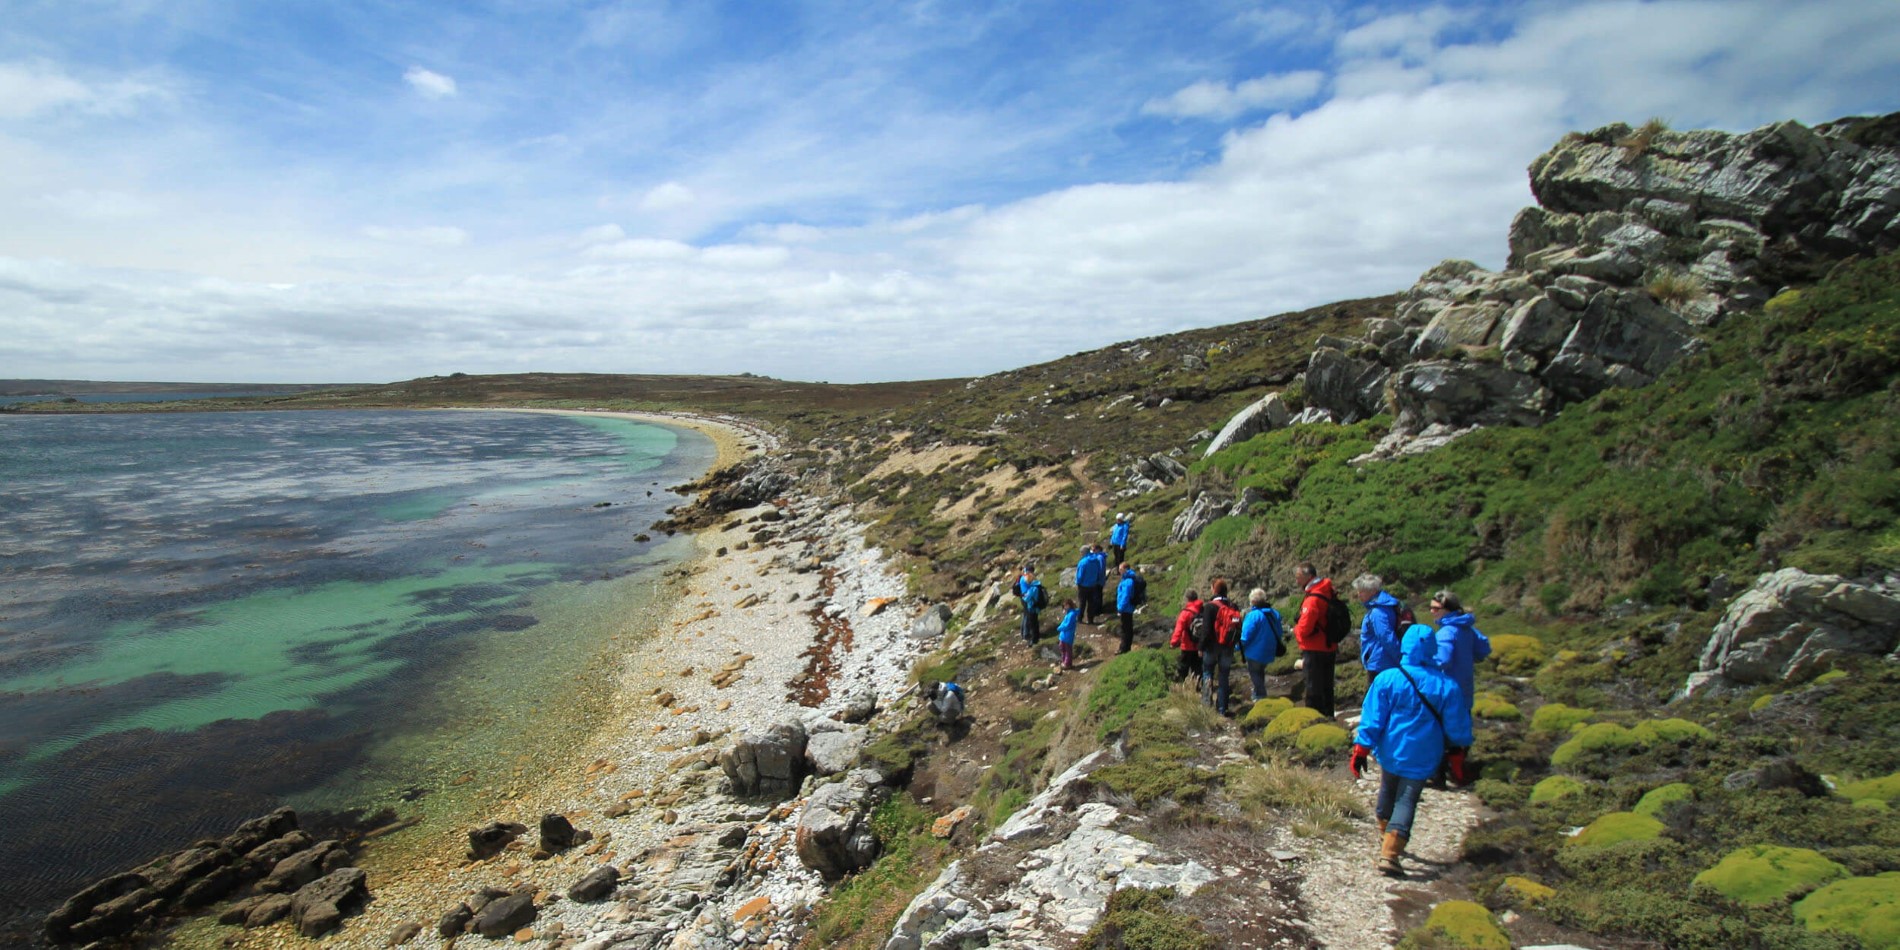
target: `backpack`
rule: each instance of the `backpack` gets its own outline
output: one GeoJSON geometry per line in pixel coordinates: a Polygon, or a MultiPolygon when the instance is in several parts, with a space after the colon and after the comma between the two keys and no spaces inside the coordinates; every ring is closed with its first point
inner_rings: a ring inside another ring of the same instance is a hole
{"type": "Polygon", "coordinates": [[[1335,648],[1352,632],[1352,621],[1350,608],[1336,597],[1329,596],[1324,598],[1327,604],[1324,633],[1328,648],[1335,648]]]}
{"type": "Polygon", "coordinates": [[[1147,585],[1144,578],[1138,574],[1134,576],[1131,597],[1132,606],[1139,607],[1145,605],[1147,601],[1147,585]]]}
{"type": "Polygon", "coordinates": [[[1022,597],[1025,609],[1031,612],[1038,612],[1046,606],[1048,597],[1045,589],[1039,581],[1031,584],[1023,593],[1022,597]]]}
{"type": "Polygon", "coordinates": [[[1211,602],[1203,605],[1190,622],[1188,629],[1188,639],[1193,648],[1198,651],[1212,645],[1214,641],[1212,612],[1208,608],[1214,606],[1211,602]]]}
{"type": "Polygon", "coordinates": [[[1216,615],[1214,619],[1214,631],[1217,645],[1224,648],[1233,646],[1238,641],[1243,614],[1234,606],[1224,599],[1213,602],[1216,608],[1216,615]]]}
{"type": "Polygon", "coordinates": [[[1417,622],[1415,613],[1408,603],[1401,599],[1395,611],[1395,635],[1400,635],[1413,624],[1417,622]]]}

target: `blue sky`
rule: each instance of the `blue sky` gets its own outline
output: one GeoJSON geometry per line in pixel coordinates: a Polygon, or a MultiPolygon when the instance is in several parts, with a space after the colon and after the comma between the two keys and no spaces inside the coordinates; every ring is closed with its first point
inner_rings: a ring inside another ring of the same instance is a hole
{"type": "Polygon", "coordinates": [[[980,375],[1128,339],[1404,289],[1426,268],[1450,256],[1501,266],[1509,218],[1530,200],[1524,167],[1566,131],[1661,116],[1677,128],[1747,129],[1786,117],[1810,123],[1900,107],[1900,3],[1721,1],[1430,4],[1180,0],[1164,3],[803,2],[134,0],[0,0],[0,377],[277,381],[379,381],[458,371],[740,372],[841,381],[980,375]]]}

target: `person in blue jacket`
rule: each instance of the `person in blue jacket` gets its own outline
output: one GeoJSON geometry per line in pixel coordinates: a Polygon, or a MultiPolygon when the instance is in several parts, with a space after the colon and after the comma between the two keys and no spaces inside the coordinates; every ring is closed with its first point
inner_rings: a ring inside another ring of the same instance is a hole
{"type": "Polygon", "coordinates": [[[1122,580],[1118,583],[1116,604],[1120,627],[1120,638],[1118,654],[1125,654],[1132,649],[1134,630],[1134,613],[1145,598],[1141,593],[1142,584],[1134,568],[1125,562],[1120,564],[1122,580]]]}
{"type": "Polygon", "coordinates": [[[1249,608],[1243,617],[1240,638],[1240,651],[1250,678],[1252,690],[1251,698],[1255,703],[1265,697],[1265,670],[1280,654],[1284,630],[1281,615],[1268,603],[1268,596],[1262,588],[1254,588],[1249,595],[1249,608]]]}
{"type": "Polygon", "coordinates": [[[1103,606],[1103,592],[1107,569],[1107,556],[1098,545],[1085,546],[1075,569],[1075,583],[1082,613],[1081,621],[1092,625],[1098,623],[1103,606]]]}
{"type": "Polygon", "coordinates": [[[1360,629],[1361,659],[1369,679],[1386,669],[1399,665],[1400,655],[1400,634],[1398,616],[1401,605],[1397,599],[1383,589],[1383,579],[1377,575],[1366,573],[1353,580],[1354,596],[1366,607],[1360,629]]]}
{"type": "Polygon", "coordinates": [[[1021,602],[1023,613],[1021,634],[1025,642],[1033,647],[1040,639],[1039,613],[1048,600],[1048,595],[1033,569],[1025,566],[1014,588],[1014,592],[1021,602]]]}
{"type": "Polygon", "coordinates": [[[1114,525],[1111,530],[1109,542],[1109,553],[1111,563],[1120,564],[1127,560],[1127,552],[1131,523],[1126,513],[1117,513],[1114,525]]]}
{"type": "Polygon", "coordinates": [[[1464,756],[1473,738],[1469,706],[1458,683],[1432,663],[1436,643],[1430,627],[1417,623],[1404,634],[1400,665],[1381,672],[1368,687],[1348,764],[1354,777],[1359,778],[1369,756],[1377,759],[1382,774],[1375,813],[1382,836],[1378,867],[1386,875],[1403,876],[1400,860],[1411,832],[1422,789],[1445,761],[1458,782],[1467,779],[1464,756]]]}
{"type": "Polygon", "coordinates": [[[1434,665],[1448,674],[1463,690],[1463,709],[1468,716],[1474,699],[1475,663],[1489,656],[1492,650],[1489,640],[1475,625],[1475,616],[1465,611],[1458,596],[1449,590],[1442,590],[1433,596],[1429,605],[1430,615],[1438,625],[1435,635],[1434,665]]]}
{"type": "Polygon", "coordinates": [[[1064,613],[1058,624],[1057,631],[1062,670],[1070,670],[1074,669],[1073,658],[1073,648],[1080,611],[1074,599],[1068,599],[1063,602],[1064,613]]]}

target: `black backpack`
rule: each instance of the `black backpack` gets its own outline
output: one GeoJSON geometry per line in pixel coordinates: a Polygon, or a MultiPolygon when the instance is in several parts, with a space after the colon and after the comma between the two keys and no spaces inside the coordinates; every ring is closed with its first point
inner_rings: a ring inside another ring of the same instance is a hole
{"type": "Polygon", "coordinates": [[[1327,609],[1325,631],[1326,642],[1329,648],[1336,648],[1352,632],[1352,620],[1350,608],[1342,601],[1332,596],[1326,596],[1327,609]]]}
{"type": "Polygon", "coordinates": [[[1213,645],[1215,641],[1214,626],[1214,604],[1210,601],[1203,605],[1190,622],[1188,629],[1188,639],[1194,649],[1198,651],[1213,645]]]}
{"type": "Polygon", "coordinates": [[[1131,593],[1132,606],[1137,607],[1145,605],[1147,601],[1147,585],[1144,578],[1137,574],[1134,578],[1131,593]]]}

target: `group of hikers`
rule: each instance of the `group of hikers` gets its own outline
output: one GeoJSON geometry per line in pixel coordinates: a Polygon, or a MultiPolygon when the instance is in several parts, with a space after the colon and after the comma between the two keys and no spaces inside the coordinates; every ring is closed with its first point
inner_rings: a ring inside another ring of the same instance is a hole
{"type": "MultiPolygon", "coordinates": [[[[1353,778],[1360,778],[1370,759],[1380,763],[1380,783],[1375,810],[1380,836],[1378,869],[1391,876],[1403,875],[1401,862],[1423,790],[1428,784],[1467,784],[1473,779],[1465,759],[1472,737],[1475,664],[1490,654],[1490,644],[1454,591],[1440,590],[1429,599],[1427,623],[1386,589],[1382,578],[1369,572],[1352,581],[1352,595],[1365,611],[1358,624],[1359,660],[1370,678],[1347,763],[1353,778]]],[[[1234,716],[1230,673],[1237,659],[1246,666],[1253,702],[1267,697],[1267,668],[1290,649],[1297,649],[1304,704],[1330,720],[1335,714],[1335,674],[1341,645],[1354,630],[1350,609],[1310,561],[1293,567],[1293,580],[1302,593],[1289,644],[1283,619],[1261,587],[1248,591],[1245,609],[1231,601],[1227,578],[1211,578],[1206,599],[1189,589],[1174,623],[1169,645],[1178,650],[1176,681],[1195,677],[1202,696],[1221,716],[1234,716]]],[[[1127,514],[1117,514],[1106,552],[1100,543],[1084,547],[1074,573],[1076,596],[1065,600],[1056,630],[1062,669],[1073,669],[1077,624],[1100,625],[1109,564],[1119,565],[1114,605],[1120,625],[1119,654],[1133,649],[1135,611],[1146,603],[1146,583],[1127,558],[1130,523],[1127,514]]],[[[1032,567],[1024,567],[1012,590],[1022,606],[1022,637],[1032,648],[1041,640],[1040,617],[1050,597],[1032,567]]]]}

